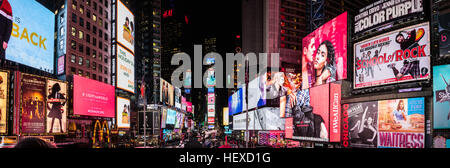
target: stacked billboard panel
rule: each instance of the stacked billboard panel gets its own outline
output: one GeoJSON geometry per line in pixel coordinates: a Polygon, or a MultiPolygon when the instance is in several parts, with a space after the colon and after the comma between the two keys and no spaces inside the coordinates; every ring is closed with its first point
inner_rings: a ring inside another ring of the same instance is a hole
{"type": "Polygon", "coordinates": [[[135,41],[134,37],[135,31],[134,14],[119,0],[118,0],[116,6],[117,6],[116,13],[116,39],[118,44],[116,45],[117,53],[117,60],[116,64],[117,70],[117,81],[116,86],[121,89],[127,91],[131,93],[135,93],[135,75],[134,68],[135,70],[134,61],[134,45],[135,41]]]}
{"type": "Polygon", "coordinates": [[[7,120],[8,106],[8,89],[9,77],[7,72],[1,71],[0,72],[0,134],[4,134],[7,133],[7,124],[8,118],[7,120]]]}

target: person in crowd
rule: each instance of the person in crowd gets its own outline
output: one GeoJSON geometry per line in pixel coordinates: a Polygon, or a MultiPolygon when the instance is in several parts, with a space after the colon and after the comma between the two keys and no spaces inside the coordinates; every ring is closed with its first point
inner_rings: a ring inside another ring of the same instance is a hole
{"type": "Polygon", "coordinates": [[[31,137],[18,141],[20,142],[16,144],[14,148],[58,148],[53,144],[49,143],[39,138],[31,137]]]}

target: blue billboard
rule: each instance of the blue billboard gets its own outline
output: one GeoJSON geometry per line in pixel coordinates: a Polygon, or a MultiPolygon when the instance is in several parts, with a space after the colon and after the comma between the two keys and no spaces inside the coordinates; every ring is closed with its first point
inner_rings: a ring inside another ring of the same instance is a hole
{"type": "Polygon", "coordinates": [[[6,51],[6,59],[52,73],[54,72],[54,40],[55,14],[34,0],[9,0],[12,11],[12,19],[13,21],[11,37],[10,37],[6,51]]]}
{"type": "Polygon", "coordinates": [[[176,120],[176,114],[177,114],[175,110],[169,109],[168,108],[167,115],[166,124],[169,124],[174,125],[176,120]]]}
{"type": "Polygon", "coordinates": [[[433,98],[434,104],[433,102],[434,111],[433,116],[434,122],[434,129],[446,129],[450,128],[450,72],[450,65],[443,65],[439,66],[434,66],[433,71],[433,91],[434,95],[433,98]]]}

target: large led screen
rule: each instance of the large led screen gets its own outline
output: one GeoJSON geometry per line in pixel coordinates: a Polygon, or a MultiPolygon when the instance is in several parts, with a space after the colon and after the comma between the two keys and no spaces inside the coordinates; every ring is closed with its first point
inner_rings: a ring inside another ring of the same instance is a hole
{"type": "Polygon", "coordinates": [[[117,97],[117,115],[116,113],[117,124],[118,128],[130,128],[131,111],[130,110],[130,100],[125,98],[119,97],[117,97]]]}
{"type": "Polygon", "coordinates": [[[89,79],[76,75],[74,75],[74,89],[73,93],[74,99],[73,106],[75,115],[82,115],[91,116],[115,118],[115,87],[104,83],[89,79]]]}
{"type": "Polygon", "coordinates": [[[181,89],[176,87],[174,87],[175,97],[174,96],[175,100],[175,108],[179,109],[183,108],[181,106],[181,89]]]}
{"type": "Polygon", "coordinates": [[[344,139],[346,146],[361,148],[424,148],[424,141],[425,137],[424,133],[425,129],[425,120],[424,116],[425,104],[424,98],[409,98],[405,99],[398,99],[348,104],[343,104],[344,116],[344,120],[348,120],[348,126],[344,127],[344,132],[348,132],[348,139],[344,139]]]}
{"type": "MultiPolygon", "coordinates": [[[[251,130],[285,130],[285,119],[279,117],[279,108],[268,107],[260,109],[249,111],[248,114],[249,121],[248,124],[248,129],[251,130]]],[[[247,113],[243,113],[241,114],[235,115],[233,118],[233,130],[246,130],[247,126],[245,121],[247,116],[247,113]]]]}
{"type": "Polygon", "coordinates": [[[397,83],[421,80],[430,78],[430,46],[429,23],[423,23],[387,33],[355,44],[354,47],[354,88],[362,88],[397,83]]]}
{"type": "Polygon", "coordinates": [[[446,129],[450,128],[450,65],[442,65],[440,66],[435,66],[433,69],[433,89],[434,95],[433,102],[434,111],[433,115],[434,125],[434,129],[446,129]]]}
{"type": "Polygon", "coordinates": [[[134,93],[135,91],[135,76],[134,55],[120,46],[117,46],[117,88],[119,88],[129,92],[134,93]]]}
{"type": "MultiPolygon", "coordinates": [[[[440,37],[439,39],[440,57],[449,57],[450,55],[450,40],[448,39],[450,36],[450,9],[448,8],[443,8],[439,10],[439,31],[440,37]]],[[[445,2],[440,2],[443,3],[445,2]]]]}
{"type": "Polygon", "coordinates": [[[302,89],[306,89],[312,87],[339,80],[347,79],[347,38],[348,40],[347,31],[347,12],[346,12],[326,23],[307,36],[302,41],[303,50],[302,61],[302,78],[303,80],[302,89]]]}
{"type": "MultiPolygon", "coordinates": [[[[3,27],[0,28],[5,35],[0,36],[0,41],[6,42],[7,43],[6,54],[6,59],[49,72],[53,73],[54,67],[54,38],[55,14],[34,0],[9,0],[10,6],[12,10],[12,13],[2,11],[2,16],[5,16],[3,27]]],[[[8,8],[8,1],[3,1],[2,7],[8,8]]]]}
{"type": "Polygon", "coordinates": [[[169,109],[167,110],[166,125],[169,124],[173,125],[175,124],[176,116],[177,112],[175,110],[169,109]]]}
{"type": "Polygon", "coordinates": [[[47,93],[46,98],[47,96],[46,121],[46,133],[67,133],[67,126],[68,104],[67,102],[68,98],[68,90],[67,83],[53,80],[47,80],[47,93]]]}
{"type": "Polygon", "coordinates": [[[117,18],[116,23],[117,27],[116,31],[117,33],[116,38],[117,36],[117,42],[118,42],[128,49],[133,53],[134,53],[135,35],[135,31],[136,29],[134,20],[134,16],[132,12],[119,0],[118,0],[117,7],[117,18]]]}

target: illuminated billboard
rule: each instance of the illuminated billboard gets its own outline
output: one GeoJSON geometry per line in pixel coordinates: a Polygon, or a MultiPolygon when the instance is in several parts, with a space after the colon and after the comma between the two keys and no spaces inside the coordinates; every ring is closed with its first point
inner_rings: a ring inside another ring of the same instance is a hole
{"type": "Polygon", "coordinates": [[[98,81],[85,78],[77,75],[73,75],[74,80],[73,87],[73,96],[74,100],[73,105],[74,115],[82,115],[91,116],[104,117],[115,118],[115,90],[114,86],[109,85],[102,82],[98,82],[98,81]]]}
{"type": "Polygon", "coordinates": [[[434,66],[433,71],[433,89],[434,95],[433,102],[434,111],[433,116],[434,124],[433,129],[446,129],[450,128],[450,72],[450,65],[442,65],[440,66],[434,66]]]}
{"type": "Polygon", "coordinates": [[[174,88],[175,96],[175,108],[180,109],[182,108],[181,103],[181,89],[176,87],[174,88]]]}
{"type": "Polygon", "coordinates": [[[431,49],[429,23],[422,23],[383,34],[354,44],[354,88],[361,88],[398,83],[421,80],[428,79],[430,78],[430,47],[431,49]]]}
{"type": "Polygon", "coordinates": [[[8,73],[3,71],[0,71],[0,134],[4,134],[7,133],[7,124],[8,118],[7,120],[8,102],[8,86],[9,82],[8,77],[8,73]]]}
{"type": "Polygon", "coordinates": [[[119,43],[129,50],[133,53],[134,53],[135,36],[135,27],[134,16],[132,12],[119,0],[118,0],[117,7],[116,28],[117,32],[116,36],[117,38],[117,42],[119,43]]]}
{"type": "Polygon", "coordinates": [[[208,93],[207,97],[208,95],[208,104],[215,104],[215,94],[213,93],[208,93]]]}
{"type": "Polygon", "coordinates": [[[130,128],[131,111],[130,110],[130,100],[125,98],[119,97],[117,97],[117,115],[116,113],[117,124],[118,128],[130,128]]]}
{"type": "Polygon", "coordinates": [[[175,124],[176,116],[177,112],[175,110],[169,109],[167,111],[166,121],[166,125],[168,124],[173,125],[175,124]]]}
{"type": "Polygon", "coordinates": [[[68,104],[67,105],[68,98],[68,90],[67,83],[48,79],[47,82],[47,93],[46,98],[47,96],[46,121],[46,133],[67,133],[67,126],[68,104]]]}
{"type": "MultiPolygon", "coordinates": [[[[254,110],[248,112],[248,119],[249,117],[248,128],[250,130],[285,130],[285,120],[284,118],[280,118],[279,113],[279,108],[267,107],[256,110],[258,111],[254,110]]],[[[247,126],[245,121],[247,117],[247,113],[244,113],[233,116],[233,130],[246,130],[247,126]]]]}
{"type": "Polygon", "coordinates": [[[225,126],[229,125],[229,115],[228,110],[229,112],[228,107],[224,107],[223,110],[223,125],[225,126]]]}
{"type": "Polygon", "coordinates": [[[169,110],[165,107],[163,107],[161,113],[161,128],[166,128],[166,122],[168,111],[169,110]]]}
{"type": "Polygon", "coordinates": [[[423,98],[414,98],[387,100],[349,104],[343,104],[344,116],[344,121],[348,121],[348,126],[344,127],[344,132],[348,132],[347,139],[343,139],[346,146],[362,148],[424,148],[425,130],[425,120],[424,116],[425,106],[425,99],[423,98]]]}
{"type": "MultiPolygon", "coordinates": [[[[440,36],[439,40],[440,56],[441,57],[449,57],[450,55],[450,40],[448,39],[450,35],[450,25],[447,23],[450,23],[450,10],[447,9],[447,8],[444,8],[440,9],[438,13],[439,13],[438,19],[439,21],[439,32],[440,36]]],[[[440,2],[443,3],[445,2],[440,2]]]]}
{"type": "Polygon", "coordinates": [[[38,134],[45,133],[46,109],[46,104],[45,102],[47,89],[46,88],[46,79],[42,77],[26,74],[22,74],[21,90],[22,98],[21,105],[22,109],[21,118],[21,129],[22,133],[27,134],[38,134]]]}
{"type": "Polygon", "coordinates": [[[308,88],[339,80],[347,79],[347,43],[348,39],[347,22],[347,12],[346,12],[326,23],[304,38],[302,40],[303,51],[302,60],[302,89],[308,89],[308,88]]]}
{"type": "Polygon", "coordinates": [[[119,45],[117,47],[117,88],[119,88],[129,92],[134,93],[135,91],[135,76],[134,55],[119,45]]]}
{"type": "MultiPolygon", "coordinates": [[[[12,13],[4,12],[2,11],[3,16],[5,16],[5,22],[9,22],[8,26],[0,28],[0,30],[5,31],[6,37],[4,35],[0,36],[0,41],[7,42],[6,55],[6,59],[49,72],[54,73],[54,39],[55,14],[34,0],[9,0],[10,6],[12,10],[12,13]],[[11,33],[9,37],[8,31],[11,33]]],[[[3,5],[7,5],[8,1],[4,1],[3,5]]]]}

